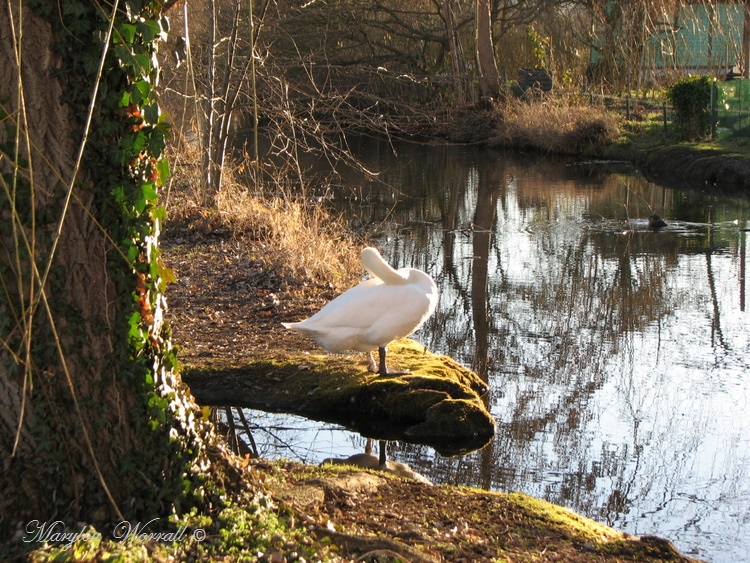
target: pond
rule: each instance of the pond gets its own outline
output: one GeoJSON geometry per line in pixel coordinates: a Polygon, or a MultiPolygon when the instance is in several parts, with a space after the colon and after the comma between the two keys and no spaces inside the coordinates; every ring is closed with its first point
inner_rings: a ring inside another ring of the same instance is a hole
{"type": "MultiPolygon", "coordinates": [[[[434,482],[468,485],[499,491],[519,491],[560,504],[627,533],[666,537],[686,554],[717,562],[742,561],[750,551],[750,337],[746,290],[746,261],[750,222],[749,202],[689,188],[668,188],[648,182],[626,163],[578,162],[542,155],[524,156],[474,148],[384,143],[362,140],[353,149],[367,167],[381,172],[378,181],[367,181],[353,173],[344,176],[341,189],[330,194],[356,227],[371,231],[388,261],[398,267],[417,267],[433,275],[441,292],[437,312],[414,337],[435,352],[448,354],[478,372],[492,386],[487,403],[498,424],[493,442],[482,450],[460,457],[446,459],[423,445],[393,444],[391,457],[410,464],[434,482]],[[666,219],[667,227],[654,232],[647,219],[655,211],[666,219]]],[[[329,456],[345,457],[363,449],[363,439],[344,430],[287,417],[256,414],[256,423],[275,432],[254,436],[265,456],[296,458],[314,464],[329,456]]]]}

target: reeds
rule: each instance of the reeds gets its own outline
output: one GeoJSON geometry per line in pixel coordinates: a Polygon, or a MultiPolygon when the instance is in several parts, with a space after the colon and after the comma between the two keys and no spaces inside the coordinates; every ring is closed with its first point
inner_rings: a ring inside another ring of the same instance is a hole
{"type": "Polygon", "coordinates": [[[285,269],[304,282],[335,287],[348,286],[360,276],[359,251],[351,234],[343,219],[315,198],[289,194],[270,196],[255,196],[238,184],[232,184],[217,194],[217,208],[222,224],[236,236],[241,234],[250,235],[265,246],[264,260],[269,266],[285,269]]]}

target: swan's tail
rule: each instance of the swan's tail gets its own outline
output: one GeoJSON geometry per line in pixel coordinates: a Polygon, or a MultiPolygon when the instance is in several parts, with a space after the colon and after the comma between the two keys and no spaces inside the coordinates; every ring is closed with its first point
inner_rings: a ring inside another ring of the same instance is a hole
{"type": "Polygon", "coordinates": [[[290,323],[283,322],[281,323],[284,328],[296,331],[303,334],[312,336],[312,335],[317,333],[317,331],[305,325],[303,320],[298,322],[288,322],[290,323]]]}

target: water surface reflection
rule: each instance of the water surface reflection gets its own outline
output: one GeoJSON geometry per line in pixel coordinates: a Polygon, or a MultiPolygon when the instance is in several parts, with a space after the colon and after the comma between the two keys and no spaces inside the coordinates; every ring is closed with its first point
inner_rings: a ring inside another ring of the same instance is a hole
{"type": "MultiPolygon", "coordinates": [[[[359,153],[367,167],[382,170],[380,183],[349,177],[334,201],[346,209],[354,225],[378,226],[383,253],[393,265],[423,268],[432,274],[442,291],[437,312],[416,337],[434,351],[451,355],[479,372],[492,385],[488,404],[498,423],[495,441],[483,450],[460,458],[443,458],[424,447],[401,444],[394,457],[411,464],[434,481],[472,485],[503,491],[522,491],[563,505],[629,533],[667,536],[683,552],[715,561],[742,561],[750,551],[750,539],[746,533],[750,519],[748,351],[750,344],[745,298],[745,265],[750,207],[746,201],[663,187],[647,182],[626,165],[564,162],[548,157],[522,157],[465,148],[399,145],[397,157],[381,146],[367,145],[359,153]],[[647,217],[656,210],[670,225],[657,233],[648,228],[647,217]]],[[[348,453],[331,447],[306,461],[348,453]]]]}

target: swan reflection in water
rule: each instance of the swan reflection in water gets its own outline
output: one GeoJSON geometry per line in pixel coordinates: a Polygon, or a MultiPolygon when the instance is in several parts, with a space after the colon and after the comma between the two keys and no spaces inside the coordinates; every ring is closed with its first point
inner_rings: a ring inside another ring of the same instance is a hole
{"type": "Polygon", "coordinates": [[[328,458],[322,461],[320,465],[328,464],[341,465],[348,465],[387,472],[404,478],[430,485],[432,485],[431,481],[421,474],[413,470],[406,464],[390,460],[386,460],[386,442],[382,440],[379,441],[380,455],[376,456],[372,454],[372,440],[368,438],[366,444],[365,453],[355,454],[347,458],[328,458]]]}

